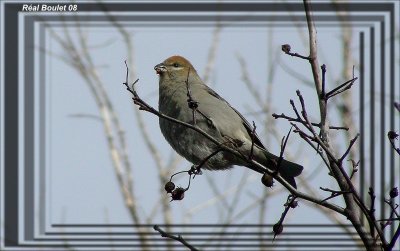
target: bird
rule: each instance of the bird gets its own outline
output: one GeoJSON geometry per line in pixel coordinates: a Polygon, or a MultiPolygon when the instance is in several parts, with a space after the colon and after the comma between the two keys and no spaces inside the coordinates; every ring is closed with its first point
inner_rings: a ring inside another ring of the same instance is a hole
{"type": "MultiPolygon", "coordinates": [[[[191,63],[185,58],[176,54],[153,67],[159,77],[159,100],[158,104],[159,112],[165,115],[197,127],[211,136],[221,144],[235,148],[244,156],[249,156],[259,163],[271,169],[279,172],[280,176],[292,186],[297,189],[295,177],[301,174],[304,166],[282,159],[278,168],[279,157],[271,153],[265,148],[256,132],[244,116],[216,92],[204,83],[191,63]]],[[[166,140],[176,152],[194,165],[204,164],[200,168],[207,170],[225,170],[235,166],[245,166],[262,174],[266,173],[265,169],[250,163],[244,158],[239,157],[227,151],[222,151],[219,146],[197,131],[184,125],[159,117],[159,125],[162,133],[166,140]],[[207,157],[207,161],[203,163],[207,157]]]]}

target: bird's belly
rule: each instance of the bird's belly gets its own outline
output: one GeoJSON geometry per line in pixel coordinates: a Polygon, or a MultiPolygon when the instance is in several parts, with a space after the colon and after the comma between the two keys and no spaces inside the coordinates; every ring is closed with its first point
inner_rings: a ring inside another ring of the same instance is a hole
{"type": "MultiPolygon", "coordinates": [[[[183,125],[160,118],[159,121],[161,131],[168,142],[176,152],[194,164],[198,165],[206,158],[218,150],[218,146],[200,133],[183,125]]],[[[160,112],[168,116],[193,125],[193,118],[192,109],[188,108],[187,100],[186,87],[183,89],[172,92],[168,92],[164,90],[160,90],[159,109],[160,112]]],[[[221,151],[207,161],[203,168],[215,170],[226,169],[235,164],[232,160],[232,155],[221,151]]],[[[197,112],[195,116],[195,125],[219,142],[224,142],[224,139],[216,127],[208,120],[199,113],[197,112]]],[[[201,110],[202,103],[199,108],[201,110]]]]}
{"type": "MultiPolygon", "coordinates": [[[[219,149],[218,146],[200,133],[188,127],[160,118],[160,127],[162,133],[168,142],[176,152],[194,164],[198,165],[205,159],[219,149]]],[[[202,168],[213,170],[226,169],[232,165],[232,161],[228,154],[221,151],[208,160],[202,168]]],[[[214,128],[214,131],[209,128],[206,122],[200,119],[196,121],[196,125],[201,129],[220,142],[222,138],[214,128]]],[[[183,121],[188,123],[192,123],[192,121],[183,121]]]]}

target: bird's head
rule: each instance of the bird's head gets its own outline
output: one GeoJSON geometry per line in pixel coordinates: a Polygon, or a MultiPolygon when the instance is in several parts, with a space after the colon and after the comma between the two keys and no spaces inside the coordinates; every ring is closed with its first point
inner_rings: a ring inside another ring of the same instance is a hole
{"type": "Polygon", "coordinates": [[[190,76],[188,75],[197,74],[196,71],[192,65],[188,60],[181,56],[171,56],[165,60],[161,63],[156,65],[154,69],[159,76],[160,76],[160,80],[168,79],[176,81],[186,81],[186,79],[190,76]]]}

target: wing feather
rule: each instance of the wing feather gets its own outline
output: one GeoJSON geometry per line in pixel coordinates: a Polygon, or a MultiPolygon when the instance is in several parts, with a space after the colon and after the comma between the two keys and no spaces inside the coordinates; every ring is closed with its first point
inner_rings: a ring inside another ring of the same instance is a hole
{"type": "MultiPolygon", "coordinates": [[[[207,86],[205,85],[208,93],[213,96],[220,100],[224,101],[232,110],[234,110],[241,119],[244,126],[250,138],[251,138],[252,133],[253,129],[251,125],[245,118],[242,114],[233,107],[223,98],[217,93],[213,90],[207,86]]],[[[261,148],[266,149],[262,143],[259,137],[255,131],[254,140],[254,144],[261,148]]]]}

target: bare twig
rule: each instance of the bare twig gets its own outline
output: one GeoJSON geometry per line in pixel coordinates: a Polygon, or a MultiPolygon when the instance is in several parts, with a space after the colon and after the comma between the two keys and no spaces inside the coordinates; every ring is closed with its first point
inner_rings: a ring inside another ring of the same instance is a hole
{"type": "MultiPolygon", "coordinates": [[[[343,161],[349,153],[352,147],[358,138],[359,136],[359,134],[357,134],[350,142],[350,143],[347,149],[343,155],[339,160],[339,163],[342,163],[343,161]]],[[[352,176],[353,175],[349,176],[352,177],[352,176]]]]}
{"type": "MultiPolygon", "coordinates": [[[[391,224],[391,222],[395,221],[399,221],[400,219],[400,217],[395,217],[393,218],[388,218],[376,220],[379,222],[389,222],[388,226],[389,225],[391,224]]],[[[383,226],[382,226],[383,228],[385,227],[383,226]]]]}
{"type": "Polygon", "coordinates": [[[338,191],[327,188],[320,187],[320,189],[324,191],[331,192],[331,195],[328,197],[322,200],[323,201],[325,201],[336,197],[344,194],[352,193],[352,191],[338,191]]]}
{"type": "MultiPolygon", "coordinates": [[[[301,119],[295,118],[288,116],[283,113],[279,114],[273,113],[272,115],[275,119],[279,119],[280,118],[285,119],[291,122],[297,122],[302,124],[306,123],[301,119]]],[[[348,127],[336,126],[329,126],[329,129],[338,130],[349,130],[349,128],[348,127]]],[[[310,124],[317,127],[321,127],[321,123],[310,122],[312,123],[310,124]]]]}
{"type": "Polygon", "coordinates": [[[400,113],[400,103],[396,102],[394,102],[394,106],[400,113]]]}
{"type": "Polygon", "coordinates": [[[395,142],[395,140],[397,140],[399,136],[397,132],[393,131],[389,131],[387,135],[389,139],[389,143],[390,142],[393,149],[400,155],[400,148],[396,147],[395,142]]]}
{"type": "Polygon", "coordinates": [[[161,229],[158,225],[154,225],[153,229],[160,233],[162,237],[169,238],[177,241],[184,245],[184,246],[188,248],[192,251],[196,251],[200,250],[196,248],[190,244],[180,235],[176,236],[168,233],[161,229]]]}
{"type": "Polygon", "coordinates": [[[285,204],[284,205],[285,208],[279,220],[273,227],[274,236],[273,239],[274,241],[276,236],[282,233],[283,229],[283,222],[290,208],[296,208],[298,203],[295,199],[296,199],[296,196],[290,195],[289,195],[285,204]]]}
{"type": "Polygon", "coordinates": [[[284,53],[293,57],[297,57],[302,59],[310,61],[311,59],[310,57],[304,56],[297,53],[292,53],[291,50],[291,46],[289,44],[285,44],[281,46],[283,47],[281,48],[284,53]]]}
{"type": "Polygon", "coordinates": [[[312,143],[312,141],[315,141],[314,138],[313,138],[305,133],[295,124],[291,123],[291,125],[295,127],[295,128],[294,132],[299,134],[301,138],[307,142],[320,156],[328,168],[330,168],[329,163],[329,161],[325,155],[323,155],[323,153],[320,148],[319,148],[312,143]]]}
{"type": "Polygon", "coordinates": [[[281,143],[281,148],[280,153],[277,164],[276,172],[280,172],[279,171],[283,158],[283,154],[285,150],[287,143],[289,137],[292,130],[293,126],[292,126],[286,136],[287,137],[283,137],[281,143]]]}
{"type": "Polygon", "coordinates": [[[386,199],[383,201],[389,205],[391,209],[391,213],[393,216],[400,217],[399,213],[396,211],[399,206],[398,204],[394,205],[394,202],[392,197],[391,199],[387,200],[386,199]]]}
{"type": "Polygon", "coordinates": [[[349,90],[358,78],[356,77],[349,80],[342,84],[330,91],[324,96],[326,100],[339,94],[347,90],[349,90]]]}
{"type": "Polygon", "coordinates": [[[326,97],[326,92],[325,94],[326,86],[326,77],[325,79],[326,73],[326,66],[324,63],[321,67],[322,75],[322,88],[321,97],[324,98],[326,97]]]}
{"type": "Polygon", "coordinates": [[[400,237],[400,224],[399,224],[396,231],[393,236],[390,242],[387,247],[387,250],[392,250],[396,244],[398,240],[400,237]]]}
{"type": "MultiPolygon", "coordinates": [[[[374,191],[372,187],[370,187],[369,190],[368,194],[370,195],[371,205],[370,204],[369,214],[372,220],[376,221],[375,216],[375,201],[376,195],[375,197],[374,191]]],[[[371,235],[374,236],[375,234],[374,235],[375,230],[373,225],[370,225],[370,227],[371,235]]]]}
{"type": "Polygon", "coordinates": [[[350,159],[349,161],[351,161],[352,167],[352,171],[350,177],[350,179],[352,179],[355,173],[358,172],[358,168],[360,161],[360,160],[357,162],[353,161],[355,160],[350,159]]]}

